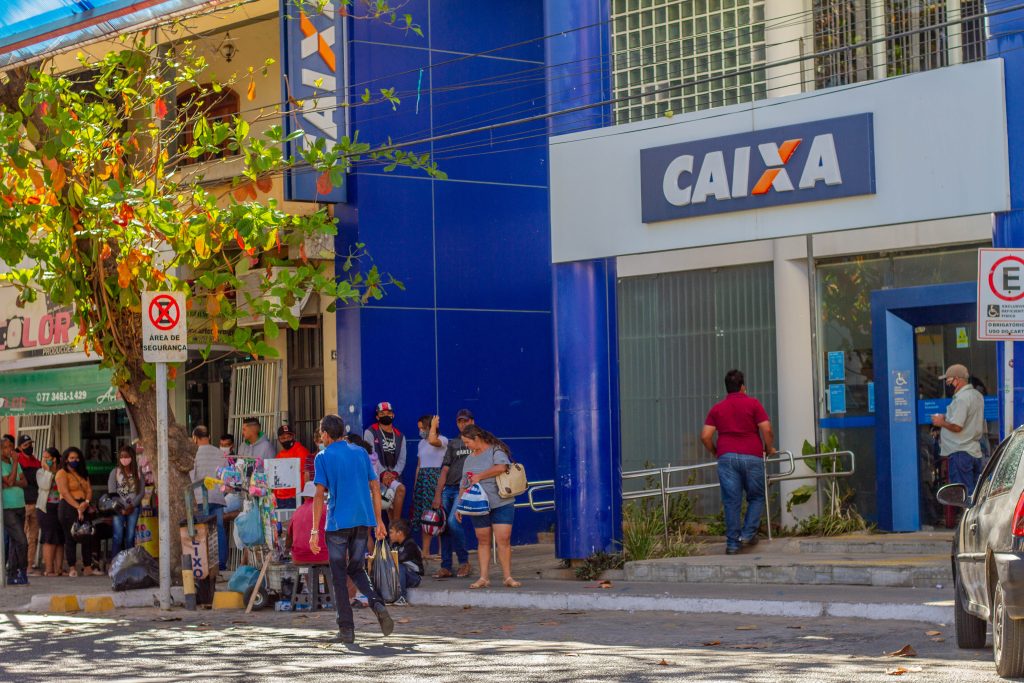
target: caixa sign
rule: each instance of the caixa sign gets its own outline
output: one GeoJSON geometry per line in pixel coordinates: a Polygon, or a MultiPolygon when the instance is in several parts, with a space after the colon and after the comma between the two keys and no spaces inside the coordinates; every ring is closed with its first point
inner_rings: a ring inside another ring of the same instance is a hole
{"type": "Polygon", "coordinates": [[[872,113],[861,114],[641,150],[642,221],[646,223],[875,193],[872,113]]]}
{"type": "MultiPolygon", "coordinates": [[[[302,149],[321,139],[329,150],[347,133],[344,102],[345,84],[345,12],[339,11],[341,0],[281,0],[281,23],[283,71],[286,76],[282,81],[284,109],[283,126],[286,134],[302,129],[304,136],[286,144],[285,155],[299,157],[302,149]]],[[[346,185],[332,189],[325,195],[318,191],[317,182],[320,172],[301,166],[287,172],[284,198],[294,201],[337,203],[346,201],[346,185]]]]}

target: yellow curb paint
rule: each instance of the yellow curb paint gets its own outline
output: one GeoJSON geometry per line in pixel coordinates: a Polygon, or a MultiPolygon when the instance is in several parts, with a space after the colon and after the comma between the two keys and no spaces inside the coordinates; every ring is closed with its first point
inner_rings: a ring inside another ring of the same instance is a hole
{"type": "Polygon", "coordinates": [[[212,608],[215,609],[244,609],[245,605],[243,600],[243,596],[240,592],[224,591],[219,591],[214,594],[212,608]]]}
{"type": "Polygon", "coordinates": [[[86,598],[84,610],[87,613],[92,613],[112,611],[114,610],[114,602],[110,596],[99,596],[95,597],[90,597],[86,598]]]}
{"type": "Polygon", "coordinates": [[[50,601],[50,606],[49,611],[58,613],[77,612],[80,608],[76,595],[52,595],[50,601]]]}

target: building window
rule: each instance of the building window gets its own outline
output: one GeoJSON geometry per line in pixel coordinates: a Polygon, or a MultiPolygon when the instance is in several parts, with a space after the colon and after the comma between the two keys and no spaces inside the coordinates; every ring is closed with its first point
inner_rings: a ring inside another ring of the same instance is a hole
{"type": "Polygon", "coordinates": [[[614,106],[616,123],[646,120],[671,112],[682,113],[762,99],[766,96],[764,0],[613,0],[612,19],[613,60],[611,67],[615,97],[635,96],[614,106]]]}
{"type": "MultiPolygon", "coordinates": [[[[219,93],[214,93],[210,84],[184,91],[177,99],[177,116],[179,121],[188,122],[183,127],[179,142],[179,152],[184,155],[193,143],[193,121],[188,121],[200,113],[204,114],[211,125],[217,122],[230,123],[233,116],[237,116],[240,111],[238,94],[229,88],[225,88],[219,93]]],[[[218,153],[206,153],[197,158],[183,157],[181,164],[190,164],[228,157],[233,153],[227,148],[228,142],[223,142],[218,153]]]]}
{"type": "Polygon", "coordinates": [[[815,59],[815,84],[818,89],[864,81],[872,78],[872,54],[870,45],[846,50],[842,48],[869,42],[871,35],[871,4],[866,0],[816,0],[814,4],[814,49],[820,56],[815,59]]]}

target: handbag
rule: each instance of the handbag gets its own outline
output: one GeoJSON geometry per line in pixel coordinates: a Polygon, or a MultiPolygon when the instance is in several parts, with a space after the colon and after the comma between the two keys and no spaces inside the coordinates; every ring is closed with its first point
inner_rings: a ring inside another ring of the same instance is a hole
{"type": "Polygon", "coordinates": [[[398,564],[398,552],[393,550],[386,540],[378,540],[375,545],[373,554],[369,557],[370,565],[370,576],[372,584],[384,602],[390,604],[396,602],[401,595],[398,564]]]}
{"type": "Polygon", "coordinates": [[[499,496],[504,499],[514,498],[527,490],[528,486],[528,481],[524,466],[520,463],[515,462],[509,455],[510,462],[506,467],[505,472],[497,475],[495,478],[499,496]]]}
{"type": "Polygon", "coordinates": [[[465,490],[460,497],[455,509],[457,513],[466,516],[480,516],[488,514],[490,510],[489,502],[485,492],[479,482],[474,484],[465,490]]]}
{"type": "Polygon", "coordinates": [[[252,505],[250,501],[246,501],[244,511],[235,519],[235,526],[239,538],[244,546],[249,547],[262,545],[265,541],[263,525],[260,511],[257,506],[252,505]]]}

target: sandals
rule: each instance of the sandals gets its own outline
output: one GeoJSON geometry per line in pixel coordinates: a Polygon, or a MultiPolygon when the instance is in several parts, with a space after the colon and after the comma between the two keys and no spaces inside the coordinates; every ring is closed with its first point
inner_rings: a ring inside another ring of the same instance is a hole
{"type": "Polygon", "coordinates": [[[491,585],[489,579],[481,578],[474,582],[469,585],[468,588],[473,589],[487,588],[491,585]]]}
{"type": "Polygon", "coordinates": [[[74,578],[78,577],[78,574],[76,569],[72,567],[68,572],[68,576],[74,578]]]}
{"type": "Polygon", "coordinates": [[[471,566],[467,563],[460,566],[456,574],[457,578],[465,578],[469,576],[472,570],[471,566]]]}
{"type": "Polygon", "coordinates": [[[513,578],[511,577],[506,577],[503,582],[504,586],[511,588],[516,588],[521,587],[522,584],[513,578]]]}
{"type": "Polygon", "coordinates": [[[454,576],[451,571],[445,568],[441,568],[439,571],[433,574],[433,578],[439,579],[450,578],[454,576]]]}

